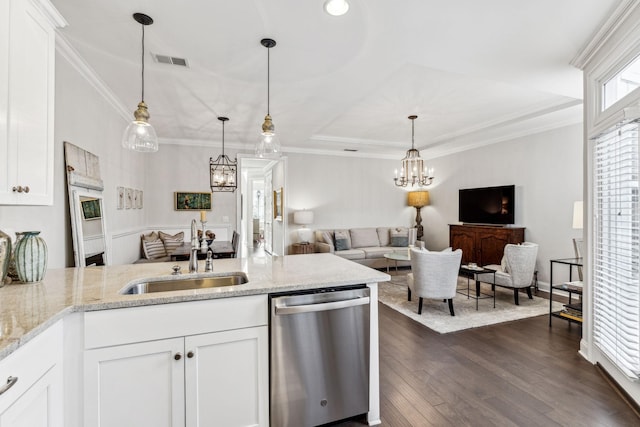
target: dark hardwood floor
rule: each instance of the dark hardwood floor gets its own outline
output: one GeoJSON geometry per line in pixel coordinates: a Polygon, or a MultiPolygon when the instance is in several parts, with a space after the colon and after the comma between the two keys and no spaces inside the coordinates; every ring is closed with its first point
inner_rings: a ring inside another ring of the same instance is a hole
{"type": "MultiPolygon", "coordinates": [[[[544,316],[441,335],[379,303],[381,408],[382,425],[390,427],[417,426],[640,426],[640,420],[633,411],[608,384],[596,368],[577,354],[582,331],[578,325],[569,326],[559,319],[554,319],[553,328],[548,328],[548,317],[544,316]]],[[[364,426],[365,420],[353,420],[336,424],[342,427],[364,426]]]]}

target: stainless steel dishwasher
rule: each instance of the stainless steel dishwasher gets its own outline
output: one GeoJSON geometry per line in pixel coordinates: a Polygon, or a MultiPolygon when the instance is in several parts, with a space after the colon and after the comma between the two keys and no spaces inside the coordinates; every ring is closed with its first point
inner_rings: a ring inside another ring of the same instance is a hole
{"type": "Polygon", "coordinates": [[[369,289],[362,285],[357,286],[332,288],[303,293],[270,295],[270,425],[280,427],[293,426],[297,427],[316,426],[369,412],[369,312],[370,306],[369,289]]]}

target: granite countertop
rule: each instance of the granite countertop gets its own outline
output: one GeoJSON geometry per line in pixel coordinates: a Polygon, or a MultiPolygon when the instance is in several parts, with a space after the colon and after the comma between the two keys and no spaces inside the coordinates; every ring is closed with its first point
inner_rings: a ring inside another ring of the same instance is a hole
{"type": "MultiPolygon", "coordinates": [[[[248,276],[249,282],[243,285],[204,289],[164,292],[136,295],[122,295],[118,292],[131,283],[140,283],[152,278],[187,278],[197,275],[185,273],[178,276],[171,275],[173,265],[179,265],[183,272],[188,272],[188,261],[79,268],[48,269],[42,282],[25,284],[13,283],[0,288],[0,360],[67,314],[79,311],[90,311],[220,298],[356,284],[381,282],[390,280],[389,275],[330,254],[309,254],[279,257],[222,259],[214,260],[214,273],[196,273],[200,276],[216,275],[241,271],[248,276]]],[[[204,270],[204,262],[200,261],[199,270],[204,270]]]]}

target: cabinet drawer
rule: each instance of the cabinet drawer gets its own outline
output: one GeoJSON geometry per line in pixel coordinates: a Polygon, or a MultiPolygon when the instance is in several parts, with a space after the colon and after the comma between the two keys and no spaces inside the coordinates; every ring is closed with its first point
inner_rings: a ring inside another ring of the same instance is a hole
{"type": "Polygon", "coordinates": [[[62,363],[63,333],[62,321],[59,321],[32,339],[0,362],[0,386],[5,386],[9,377],[18,378],[14,385],[0,396],[0,414],[4,411],[54,366],[62,363]]]}
{"type": "Polygon", "coordinates": [[[86,349],[198,334],[267,325],[268,316],[267,295],[253,295],[255,296],[235,297],[209,300],[167,304],[88,312],[84,314],[84,341],[86,349]]]}

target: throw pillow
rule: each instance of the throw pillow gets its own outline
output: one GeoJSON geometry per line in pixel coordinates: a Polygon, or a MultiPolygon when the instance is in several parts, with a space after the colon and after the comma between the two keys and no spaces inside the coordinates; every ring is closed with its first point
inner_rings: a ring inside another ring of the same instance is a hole
{"type": "Polygon", "coordinates": [[[183,241],[184,239],[184,232],[179,232],[174,235],[171,235],[162,231],[159,231],[159,235],[160,239],[164,240],[168,238],[170,239],[183,241]]]}
{"type": "Polygon", "coordinates": [[[348,230],[337,230],[334,232],[335,244],[335,249],[338,251],[351,249],[350,235],[348,230]]]}
{"type": "Polygon", "coordinates": [[[145,258],[150,259],[156,259],[164,257],[167,255],[165,248],[161,240],[157,240],[153,241],[143,241],[143,247],[145,258]]]}
{"type": "Polygon", "coordinates": [[[324,231],[320,234],[322,234],[322,240],[323,242],[335,247],[334,240],[331,232],[329,231],[324,231]]]}
{"type": "Polygon", "coordinates": [[[390,237],[391,243],[390,241],[392,247],[407,247],[409,243],[409,232],[408,228],[402,227],[399,227],[390,229],[390,237]]]}
{"type": "Polygon", "coordinates": [[[146,234],[142,234],[141,236],[141,240],[144,241],[154,241],[159,239],[159,236],[157,232],[154,231],[150,233],[145,235],[146,234]]]}
{"type": "Polygon", "coordinates": [[[163,241],[165,250],[168,256],[172,253],[184,243],[182,239],[178,239],[166,238],[163,241]]]}

